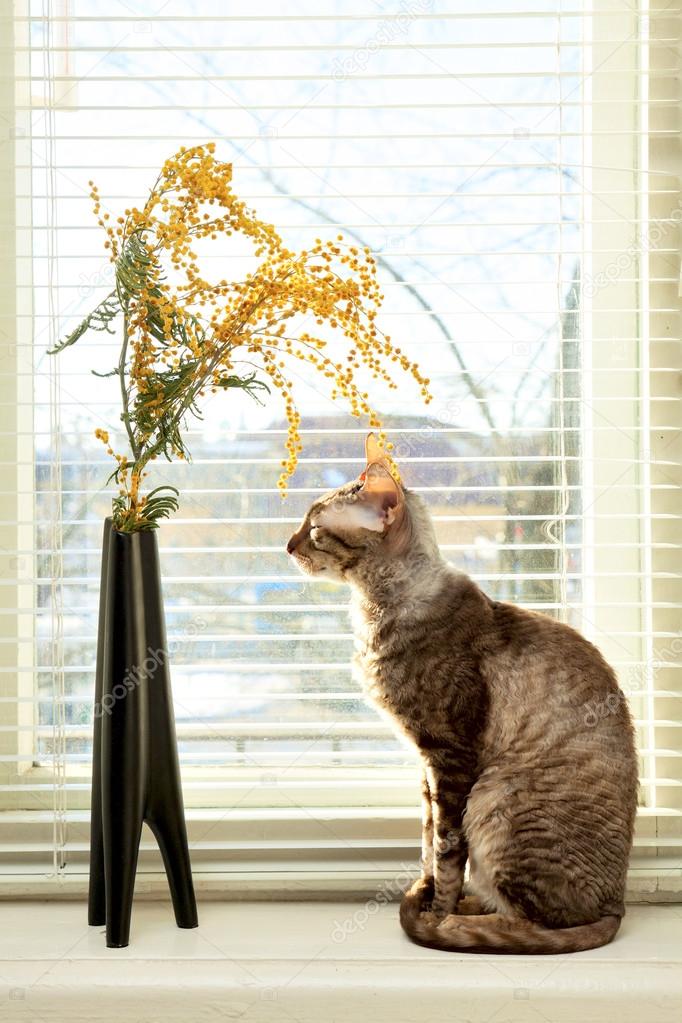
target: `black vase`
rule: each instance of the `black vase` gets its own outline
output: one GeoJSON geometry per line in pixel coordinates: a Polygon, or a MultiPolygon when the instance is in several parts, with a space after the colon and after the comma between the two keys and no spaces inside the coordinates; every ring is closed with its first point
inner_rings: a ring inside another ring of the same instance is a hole
{"type": "Polygon", "coordinates": [[[114,529],[110,517],[104,524],[97,652],[92,785],[90,867],[88,914],[89,925],[106,925],[107,947],[125,947],[129,941],[133,895],[142,824],[146,821],[158,841],[167,874],[177,926],[194,929],[198,924],[182,798],[163,609],[156,531],[125,534],[114,529]]]}

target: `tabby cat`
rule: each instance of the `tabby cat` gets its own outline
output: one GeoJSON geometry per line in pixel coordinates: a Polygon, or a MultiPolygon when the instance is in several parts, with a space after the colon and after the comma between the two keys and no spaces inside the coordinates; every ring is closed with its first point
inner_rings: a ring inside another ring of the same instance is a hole
{"type": "Polygon", "coordinates": [[[491,599],[468,578],[442,560],[428,511],[419,496],[397,483],[382,449],[371,434],[366,442],[366,468],[359,478],[316,500],[286,548],[303,572],[350,583],[356,648],[355,671],[368,697],[419,753],[423,774],[422,876],[404,896],[399,914],[404,931],[417,943],[441,949],[487,953],[561,953],[598,947],[614,938],[624,911],[624,888],[637,799],[637,765],[631,716],[613,672],[596,648],[573,629],[546,616],[491,599]],[[470,878],[466,894],[462,885],[468,860],[470,878]]]}

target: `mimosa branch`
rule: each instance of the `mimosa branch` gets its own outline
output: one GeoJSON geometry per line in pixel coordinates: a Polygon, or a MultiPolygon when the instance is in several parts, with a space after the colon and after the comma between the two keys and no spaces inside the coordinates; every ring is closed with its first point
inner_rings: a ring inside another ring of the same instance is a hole
{"type": "Polygon", "coordinates": [[[109,479],[118,483],[118,496],[113,499],[114,527],[127,532],[154,528],[178,506],[178,490],[166,485],[141,494],[149,463],[158,457],[190,459],[183,437],[187,416],[201,417],[200,403],[206,392],[238,388],[256,399],[269,392],[268,380],[281,394],[290,428],[278,486],[283,494],[301,453],[300,418],[291,381],[284,377],[282,355],[311,362],[324,378],[333,380],[331,397],[345,399],[353,416],[366,415],[371,426],[381,428],[380,418],[353,378],[361,364],[394,389],[393,364],[412,375],[426,403],[430,400],[428,380],[374,323],[383,298],[376,274],[377,264],[369,249],[347,244],[340,235],[333,241],[316,240],[310,248],[297,253],[287,248],[274,226],[259,219],[231,190],[232,167],[215,159],[213,143],[179,151],[166,161],[142,209],[126,209],[114,224],[102,207],[97,187],[90,182],[93,203],[115,271],[116,287],[53,351],[58,352],[76,343],[89,329],[112,332],[115,319],[121,318],[123,334],[117,366],[100,376],[117,376],[128,453],[116,454],[104,429],[94,431],[118,464],[109,479]],[[259,263],[254,273],[239,281],[207,281],[202,274],[194,246],[198,240],[239,235],[248,240],[259,263]],[[340,334],[347,343],[345,364],[319,354],[327,340],[317,336],[317,325],[340,334]],[[286,331],[287,320],[298,317],[315,322],[315,334],[302,330],[294,342],[286,331]],[[253,372],[237,372],[236,365],[256,364],[253,372]]]}

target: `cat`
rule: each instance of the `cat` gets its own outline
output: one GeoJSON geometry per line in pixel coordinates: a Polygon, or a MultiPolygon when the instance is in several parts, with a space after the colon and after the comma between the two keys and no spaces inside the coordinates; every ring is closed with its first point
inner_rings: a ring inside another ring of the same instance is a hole
{"type": "Polygon", "coordinates": [[[441,557],[428,509],[419,496],[396,481],[385,452],[371,433],[366,441],[366,470],[356,479],[316,500],[286,547],[302,572],[350,583],[355,644],[354,671],[370,700],[418,752],[422,767],[422,875],[403,897],[399,915],[406,935],[421,945],[463,952],[533,954],[579,951],[606,944],[615,936],[624,912],[624,891],[636,809],[638,786],[634,730],[626,701],[613,672],[596,648],[575,630],[543,614],[492,599],[441,557]],[[589,713],[608,700],[609,714],[589,713]],[[467,860],[470,875],[466,892],[463,886],[467,860]]]}

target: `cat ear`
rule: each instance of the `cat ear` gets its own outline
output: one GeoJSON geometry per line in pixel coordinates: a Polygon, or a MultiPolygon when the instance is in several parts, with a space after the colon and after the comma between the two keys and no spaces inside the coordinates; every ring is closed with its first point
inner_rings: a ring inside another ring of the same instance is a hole
{"type": "Polygon", "coordinates": [[[321,510],[317,517],[316,524],[333,532],[339,531],[344,532],[362,529],[377,532],[383,532],[385,525],[383,515],[378,512],[374,505],[363,500],[359,499],[355,501],[335,502],[331,505],[321,510]]]}
{"type": "Polygon", "coordinates": [[[373,513],[377,524],[371,528],[382,530],[385,526],[393,524],[402,512],[404,497],[401,487],[395,481],[389,469],[385,458],[380,461],[374,461],[368,465],[364,475],[364,483],[360,493],[363,505],[373,513]]]}
{"type": "Polygon", "coordinates": [[[317,517],[317,525],[328,528],[332,531],[361,529],[382,532],[401,517],[404,505],[404,496],[402,490],[382,462],[374,462],[368,466],[362,476],[363,484],[355,500],[338,500],[323,509],[317,517]]]}
{"type": "Polygon", "coordinates": [[[390,463],[387,456],[385,449],[380,446],[374,433],[369,433],[366,438],[365,443],[365,453],[367,466],[378,462],[390,467],[390,463]]]}

